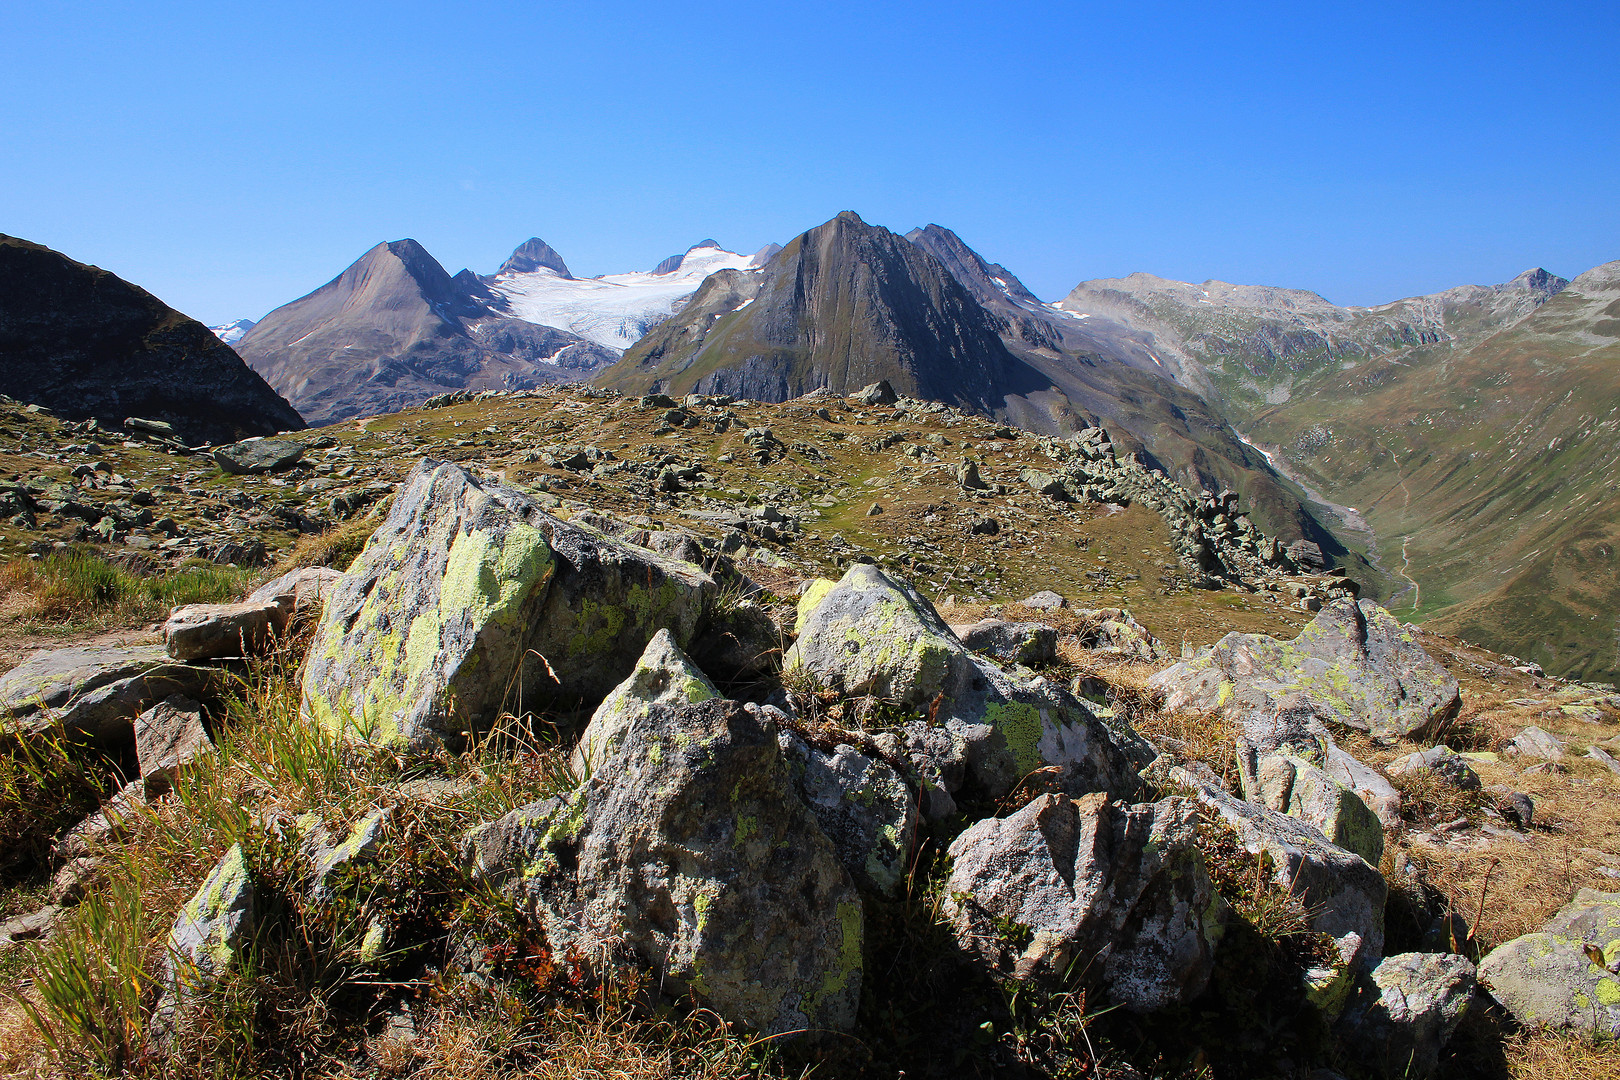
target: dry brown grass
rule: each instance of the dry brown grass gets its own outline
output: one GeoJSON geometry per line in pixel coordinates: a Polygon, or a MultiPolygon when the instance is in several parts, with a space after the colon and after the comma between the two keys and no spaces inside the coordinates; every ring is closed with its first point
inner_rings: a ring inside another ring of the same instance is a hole
{"type": "Polygon", "coordinates": [[[1596,1045],[1591,1039],[1573,1035],[1539,1032],[1514,1034],[1504,1041],[1503,1050],[1511,1077],[1527,1080],[1620,1080],[1620,1042],[1609,1041],[1596,1045]]]}
{"type": "Polygon", "coordinates": [[[276,566],[277,572],[282,573],[302,567],[330,567],[345,570],[378,527],[378,519],[370,514],[354,518],[327,531],[301,536],[276,566]]]}

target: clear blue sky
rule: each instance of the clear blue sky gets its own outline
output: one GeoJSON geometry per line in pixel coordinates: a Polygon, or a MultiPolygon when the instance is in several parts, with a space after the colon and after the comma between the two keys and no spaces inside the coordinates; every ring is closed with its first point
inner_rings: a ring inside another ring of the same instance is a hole
{"type": "Polygon", "coordinates": [[[0,3],[0,228],[110,269],[207,322],[257,316],[324,283],[375,242],[415,236],[451,270],[492,271],[521,239],[541,235],[582,275],[644,268],[708,235],[739,251],[786,239],[846,208],[898,231],[938,221],[1051,300],[1084,279],[1132,272],[1312,288],[1340,303],[1373,303],[1462,283],[1499,281],[1536,264],[1567,276],[1620,256],[1620,5],[1613,3],[1224,4],[956,2],[904,3],[346,3],[0,3]]]}

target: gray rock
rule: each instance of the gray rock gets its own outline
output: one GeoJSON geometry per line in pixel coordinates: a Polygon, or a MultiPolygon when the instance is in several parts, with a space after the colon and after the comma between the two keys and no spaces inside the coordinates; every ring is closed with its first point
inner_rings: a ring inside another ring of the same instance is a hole
{"type": "Polygon", "coordinates": [[[1167,709],[1217,711],[1240,718],[1302,701],[1322,720],[1369,732],[1376,741],[1421,734],[1455,713],[1461,702],[1457,681],[1419,647],[1411,632],[1371,601],[1339,600],[1328,605],[1293,641],[1283,642],[1261,635],[1229,633],[1205,655],[1178,663],[1154,676],[1149,686],[1164,695],[1167,709]]]}
{"type": "Polygon", "coordinates": [[[1271,754],[1256,762],[1254,780],[1245,786],[1245,798],[1272,811],[1297,818],[1316,828],[1330,843],[1359,855],[1372,866],[1380,864],[1384,843],[1382,822],[1356,793],[1304,758],[1288,754],[1271,754]]]}
{"type": "Polygon", "coordinates": [[[1615,775],[1620,776],[1620,761],[1599,746],[1592,746],[1588,748],[1587,756],[1608,768],[1615,775]]]}
{"type": "Polygon", "coordinates": [[[1381,873],[1359,856],[1328,842],[1321,832],[1302,821],[1231,796],[1212,781],[1181,767],[1168,769],[1169,779],[1190,790],[1196,799],[1220,815],[1246,850],[1269,856],[1275,882],[1292,893],[1313,913],[1312,928],[1333,937],[1352,969],[1372,966],[1382,955],[1384,935],[1384,911],[1389,889],[1381,873]]]}
{"type": "Polygon", "coordinates": [[[1088,624],[1078,635],[1080,646],[1089,650],[1111,652],[1128,659],[1152,662],[1162,658],[1164,654],[1161,642],[1126,609],[1106,608],[1102,609],[1082,609],[1075,613],[1088,624]]]}
{"type": "Polygon", "coordinates": [[[286,468],[296,463],[305,451],[305,445],[300,441],[269,438],[256,438],[214,449],[213,456],[222,471],[232,474],[258,474],[286,468]]]}
{"type": "Polygon", "coordinates": [[[723,696],[705,674],[676,646],[669,630],[659,630],[648,644],[629,676],[610,692],[593,714],[572,755],[571,766],[576,777],[588,777],[625,739],[632,727],[650,716],[654,705],[669,706],[698,703],[723,696]]]}
{"type": "Polygon", "coordinates": [[[1062,479],[1049,473],[1031,468],[1025,468],[1019,478],[1038,494],[1063,501],[1069,501],[1071,496],[1062,479]]]}
{"type": "Polygon", "coordinates": [[[1136,765],[1126,754],[1140,743],[1130,731],[1112,731],[1063,688],[1043,679],[1006,672],[970,653],[944,623],[932,605],[908,584],[869,564],[855,564],[840,582],[816,582],[800,599],[797,641],[785,657],[786,669],[805,671],[823,686],[846,695],[871,695],[929,715],[931,725],[952,729],[947,742],[966,757],[966,780],[981,798],[997,799],[1033,771],[1052,765],[1061,775],[1057,786],[1073,795],[1104,790],[1125,798],[1137,789],[1136,765]]]}
{"type": "Polygon", "coordinates": [[[837,850],[839,858],[858,886],[887,899],[897,899],[904,891],[910,851],[915,840],[919,814],[918,800],[893,767],[881,759],[868,756],[846,744],[838,744],[830,754],[809,744],[793,732],[781,731],[777,737],[801,797],[837,850]]]}
{"type": "Polygon", "coordinates": [[[173,609],[163,627],[166,652],[177,660],[188,661],[264,655],[273,649],[276,641],[287,625],[288,615],[277,602],[248,600],[240,603],[184,605],[173,609]]]}
{"type": "Polygon", "coordinates": [[[1402,826],[1402,796],[1383,773],[1359,760],[1336,744],[1330,743],[1326,750],[1326,761],[1323,767],[1333,779],[1356,793],[1374,811],[1385,829],[1394,829],[1402,826]]]}
{"type": "Polygon", "coordinates": [[[371,811],[354,824],[342,840],[336,840],[312,815],[307,815],[297,823],[304,833],[303,847],[310,861],[309,896],[315,903],[328,903],[334,898],[333,876],[341,868],[356,862],[374,859],[381,851],[389,829],[397,815],[397,808],[390,806],[371,811]]]}
{"type": "Polygon", "coordinates": [[[850,396],[851,400],[867,406],[875,406],[892,405],[898,400],[898,396],[887,380],[882,380],[864,387],[850,396]]]}
{"type": "Polygon", "coordinates": [[[957,479],[960,486],[967,490],[985,490],[989,485],[982,479],[978,463],[972,460],[968,460],[957,469],[957,479]]]}
{"type": "Polygon", "coordinates": [[[719,699],[671,708],[656,705],[599,764],[594,777],[568,796],[519,809],[472,833],[465,854],[475,876],[502,890],[538,928],[554,955],[576,957],[587,971],[601,975],[624,963],[651,968],[655,984],[675,994],[689,992],[727,1019],[771,1034],[811,1028],[846,1030],[853,1024],[861,983],[863,912],[860,897],[826,835],[797,794],[773,724],[759,709],[719,699]]]}
{"type": "Polygon", "coordinates": [[[1620,978],[1611,969],[1620,964],[1620,893],[1605,893],[1583,888],[1542,931],[1519,937],[1496,948],[1479,963],[1479,978],[1490,994],[1526,1027],[1566,1029],[1620,1038],[1620,978]],[[1603,952],[1604,966],[1593,963],[1584,950],[1589,943],[1603,952]]]}
{"type": "Polygon", "coordinates": [[[1019,602],[1022,606],[1036,610],[1053,610],[1068,607],[1068,602],[1064,597],[1050,590],[1043,590],[1019,602]]]}
{"type": "Polygon", "coordinates": [[[1098,794],[1075,801],[1063,795],[1043,795],[1009,817],[983,819],[958,837],[949,850],[953,863],[944,910],[962,947],[991,970],[1021,981],[1040,975],[1059,982],[1075,967],[1112,1001],[1139,1013],[1189,1001],[1204,990],[1213,968],[1213,949],[1209,934],[1215,897],[1195,836],[1197,810],[1191,799],[1171,798],[1152,804],[1121,806],[1098,794]]]}
{"type": "Polygon", "coordinates": [[[287,572],[260,587],[247,597],[247,602],[274,603],[290,618],[308,615],[318,616],[327,600],[343,577],[343,571],[329,567],[303,567],[287,572]]]}
{"type": "Polygon", "coordinates": [[[551,517],[524,493],[501,484],[482,484],[455,465],[424,460],[406,478],[383,524],[331,595],[312,643],[304,678],[304,711],[314,722],[376,742],[414,744],[462,738],[488,729],[503,709],[516,713],[535,707],[592,708],[631,671],[645,646],[660,627],[669,627],[679,644],[691,639],[715,585],[703,571],[551,517]]]}
{"type": "Polygon", "coordinates": [[[221,976],[238,966],[256,928],[257,896],[241,844],[233,844],[178,915],[169,938],[164,979],[165,990],[152,1016],[149,1037],[154,1048],[163,1053],[182,1035],[187,1007],[194,999],[215,985],[221,976]]]}
{"type": "Polygon", "coordinates": [[[124,785],[94,813],[70,828],[53,846],[52,855],[55,860],[66,861],[99,855],[104,846],[122,839],[128,833],[128,827],[142,813],[148,797],[146,784],[141,780],[133,780],[124,785]]]}
{"type": "Polygon", "coordinates": [[[1408,953],[1387,958],[1361,980],[1337,1027],[1352,1054],[1390,1080],[1419,1080],[1433,1075],[1439,1066],[1440,1054],[1471,1003],[1475,990],[1476,974],[1473,962],[1454,954],[1408,953]]]}
{"type": "Polygon", "coordinates": [[[1004,663],[1031,665],[1049,662],[1056,657],[1057,630],[1040,623],[1016,623],[993,619],[983,619],[976,623],[950,626],[968,650],[985,655],[1004,663]]]}
{"type": "Polygon", "coordinates": [[[175,694],[205,699],[221,677],[219,670],[175,662],[160,645],[143,646],[85,646],[41,651],[0,679],[0,732],[7,736],[23,736],[50,731],[84,737],[104,746],[127,746],[133,741],[133,719],[158,701],[175,694]]]}
{"type": "Polygon", "coordinates": [[[1510,741],[1505,749],[1507,753],[1539,758],[1547,760],[1560,760],[1564,755],[1565,746],[1563,742],[1540,727],[1531,726],[1522,731],[1510,741]]]}
{"type": "Polygon", "coordinates": [[[310,646],[302,684],[304,715],[322,727],[376,743],[422,745],[487,730],[508,700],[515,710],[524,690],[539,683],[545,665],[528,654],[558,565],[544,528],[551,519],[520,491],[499,485],[482,485],[456,465],[423,460],[406,477],[386,519],[332,593],[310,646]]]}
{"type": "Polygon", "coordinates": [[[65,907],[54,904],[50,904],[0,923],[0,945],[8,945],[26,941],[47,939],[67,913],[65,907]]]}
{"type": "Polygon", "coordinates": [[[1461,755],[1447,746],[1438,745],[1427,749],[1403,756],[1390,762],[1386,768],[1390,775],[1405,775],[1426,772],[1430,772],[1461,790],[1479,790],[1481,786],[1480,778],[1461,755]]]}
{"type": "Polygon", "coordinates": [[[213,745],[204,727],[202,706],[194,700],[180,695],[174,695],[144,711],[135,720],[135,740],[140,774],[149,794],[171,787],[181,769],[197,759],[214,753],[213,745]]]}

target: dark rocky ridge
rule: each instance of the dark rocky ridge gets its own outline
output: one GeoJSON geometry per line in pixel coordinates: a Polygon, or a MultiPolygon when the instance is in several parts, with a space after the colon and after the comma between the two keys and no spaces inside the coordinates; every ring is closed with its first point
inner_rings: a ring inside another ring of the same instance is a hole
{"type": "Polygon", "coordinates": [[[0,392],[47,407],[66,419],[94,419],[115,429],[129,416],[168,422],[189,443],[223,442],[304,427],[301,416],[205,326],[172,309],[151,294],[103,269],[77,262],[41,245],[0,233],[0,392]]]}
{"type": "MultiPolygon", "coordinates": [[[[580,377],[613,361],[613,352],[568,332],[500,314],[495,298],[477,277],[466,270],[453,278],[414,239],[379,244],[327,285],[268,314],[238,345],[243,357],[315,424],[402,409],[447,391],[531,387],[580,377]]],[[[519,248],[508,265],[521,261],[568,272],[559,255],[536,238],[519,248]]]]}

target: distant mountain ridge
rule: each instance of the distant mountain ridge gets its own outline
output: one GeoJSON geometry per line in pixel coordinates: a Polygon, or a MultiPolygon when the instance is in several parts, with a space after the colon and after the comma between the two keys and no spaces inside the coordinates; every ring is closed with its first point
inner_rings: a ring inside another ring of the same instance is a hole
{"type": "MultiPolygon", "coordinates": [[[[612,361],[616,354],[566,331],[536,325],[501,313],[498,300],[474,274],[464,271],[453,278],[416,241],[408,239],[378,244],[327,285],[270,313],[242,338],[237,348],[246,360],[315,424],[400,409],[442,392],[461,389],[520,388],[580,378],[612,361]]],[[[550,249],[532,240],[513,256],[538,263],[550,249]]]]}
{"type": "Polygon", "coordinates": [[[169,422],[189,444],[216,443],[304,427],[303,418],[209,329],[165,304],[151,294],[105,270],[76,261],[43,245],[0,234],[0,389],[0,393],[47,407],[66,419],[95,419],[116,430],[130,416],[169,422]]]}

